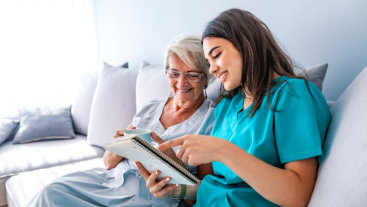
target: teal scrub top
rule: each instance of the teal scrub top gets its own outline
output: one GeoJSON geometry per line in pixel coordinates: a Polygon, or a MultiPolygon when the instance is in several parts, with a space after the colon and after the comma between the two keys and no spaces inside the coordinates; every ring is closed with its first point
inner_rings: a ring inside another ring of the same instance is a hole
{"type": "MultiPolygon", "coordinates": [[[[274,86],[271,90],[270,95],[264,97],[261,105],[253,117],[247,116],[252,104],[243,111],[244,95],[239,89],[233,98],[225,98],[220,101],[214,110],[215,122],[212,133],[212,137],[222,138],[235,144],[252,155],[278,168],[284,168],[284,164],[290,162],[315,157],[319,157],[319,162],[323,155],[322,147],[330,119],[330,111],[324,97],[318,88],[308,81],[308,88],[305,81],[301,79],[295,79],[282,76],[274,80],[274,86]],[[274,110],[269,109],[268,102],[271,107],[274,110]]],[[[209,175],[204,178],[198,189],[196,206],[200,207],[213,206],[239,206],[243,207],[248,206],[278,206],[264,198],[252,188],[243,180],[222,163],[218,162],[212,162],[215,176],[209,175]]]]}

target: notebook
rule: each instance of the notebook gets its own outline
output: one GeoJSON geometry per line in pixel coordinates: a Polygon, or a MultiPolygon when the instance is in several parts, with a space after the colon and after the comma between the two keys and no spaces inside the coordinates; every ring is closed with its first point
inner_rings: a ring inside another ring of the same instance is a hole
{"type": "Polygon", "coordinates": [[[158,177],[158,179],[163,179],[168,176],[172,178],[169,183],[174,184],[199,185],[200,181],[196,176],[192,174],[178,163],[162,152],[154,147],[149,143],[137,136],[133,135],[125,135],[125,136],[114,138],[113,141],[105,146],[105,149],[121,156],[130,160],[138,161],[150,172],[157,170],[161,170],[161,174],[158,177]]]}

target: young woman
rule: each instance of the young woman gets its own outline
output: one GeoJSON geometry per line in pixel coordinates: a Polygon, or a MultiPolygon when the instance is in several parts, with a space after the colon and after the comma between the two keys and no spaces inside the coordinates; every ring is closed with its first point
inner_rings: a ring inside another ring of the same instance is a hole
{"type": "Polygon", "coordinates": [[[147,185],[156,197],[168,196],[170,191],[180,191],[187,198],[198,200],[195,206],[307,206],[316,180],[318,161],[322,156],[322,146],[330,118],[330,112],[325,99],[319,89],[311,83],[295,76],[290,60],[277,44],[268,28],[264,23],[249,12],[237,9],[230,9],[222,13],[208,24],[203,34],[202,39],[205,57],[210,64],[209,72],[219,78],[227,92],[224,97],[217,105],[214,112],[215,120],[212,136],[194,135],[187,135],[161,144],[159,148],[164,149],[175,146],[180,146],[177,156],[190,165],[195,165],[212,162],[214,174],[205,177],[198,188],[191,186],[179,186],[175,187],[167,186],[165,180],[157,182],[155,173],[149,174],[139,165],[140,171],[147,181],[147,185]]]}

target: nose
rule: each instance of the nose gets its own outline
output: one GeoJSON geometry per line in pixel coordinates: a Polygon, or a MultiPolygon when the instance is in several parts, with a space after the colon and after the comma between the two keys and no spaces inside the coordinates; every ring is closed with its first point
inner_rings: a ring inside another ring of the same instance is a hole
{"type": "Polygon", "coordinates": [[[218,70],[218,66],[216,64],[212,63],[211,65],[210,63],[209,72],[211,74],[215,74],[218,70]]]}
{"type": "Polygon", "coordinates": [[[179,88],[183,88],[187,83],[187,82],[183,74],[181,74],[177,80],[177,87],[179,88]]]}

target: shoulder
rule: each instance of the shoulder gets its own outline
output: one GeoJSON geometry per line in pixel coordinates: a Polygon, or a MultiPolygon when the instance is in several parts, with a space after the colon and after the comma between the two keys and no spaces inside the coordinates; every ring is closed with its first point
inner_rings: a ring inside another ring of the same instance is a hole
{"type": "Polygon", "coordinates": [[[165,99],[153,99],[149,101],[136,113],[138,114],[136,115],[144,113],[142,114],[144,114],[148,112],[156,111],[161,106],[165,104],[167,100],[165,99]]]}
{"type": "Polygon", "coordinates": [[[312,83],[306,80],[302,79],[283,77],[281,77],[275,80],[275,84],[271,92],[275,97],[280,96],[286,96],[305,97],[312,97],[313,95],[318,96],[322,95],[320,90],[312,83]]]}
{"type": "Polygon", "coordinates": [[[284,77],[280,77],[280,79],[276,81],[274,87],[273,87],[269,96],[270,101],[275,108],[282,106],[288,106],[294,104],[298,104],[301,102],[309,105],[317,103],[323,106],[327,106],[326,100],[320,90],[312,83],[306,80],[302,79],[284,77]]]}

